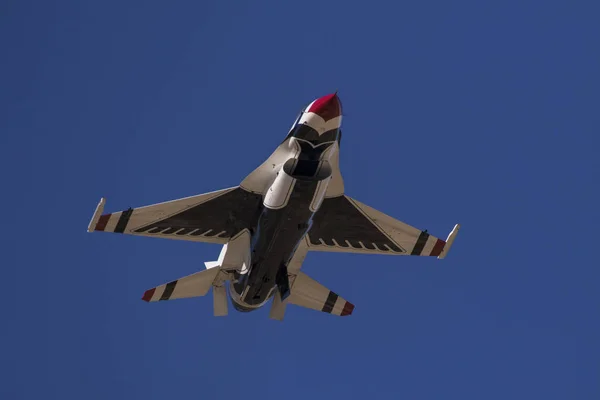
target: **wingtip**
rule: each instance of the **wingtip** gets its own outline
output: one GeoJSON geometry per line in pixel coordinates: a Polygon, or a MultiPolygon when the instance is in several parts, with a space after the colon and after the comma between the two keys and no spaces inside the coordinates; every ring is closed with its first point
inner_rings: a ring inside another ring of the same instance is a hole
{"type": "Polygon", "coordinates": [[[146,290],[144,293],[144,294],[141,299],[144,301],[149,302],[150,302],[153,296],[156,289],[157,288],[151,288],[153,289],[146,290]]]}
{"type": "Polygon", "coordinates": [[[460,224],[455,224],[454,228],[453,229],[448,236],[446,243],[441,253],[438,257],[438,259],[444,259],[447,255],[458,233],[460,229],[460,224]]]}
{"type": "Polygon", "coordinates": [[[91,220],[86,231],[90,233],[95,231],[99,220],[102,215],[106,201],[107,200],[103,197],[102,197],[96,208],[91,220]]]}

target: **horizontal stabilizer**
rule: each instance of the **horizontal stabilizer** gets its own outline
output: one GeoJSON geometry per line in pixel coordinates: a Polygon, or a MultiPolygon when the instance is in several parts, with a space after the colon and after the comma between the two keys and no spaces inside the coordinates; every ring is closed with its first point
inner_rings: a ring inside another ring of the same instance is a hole
{"type": "Polygon", "coordinates": [[[156,287],[148,290],[143,295],[142,300],[151,302],[204,296],[207,294],[220,271],[220,268],[212,268],[195,273],[174,281],[156,287]]]}
{"type": "Polygon", "coordinates": [[[344,316],[351,315],[355,306],[316,281],[309,277],[304,272],[299,272],[293,284],[290,296],[287,301],[292,304],[340,316],[344,316]]]}

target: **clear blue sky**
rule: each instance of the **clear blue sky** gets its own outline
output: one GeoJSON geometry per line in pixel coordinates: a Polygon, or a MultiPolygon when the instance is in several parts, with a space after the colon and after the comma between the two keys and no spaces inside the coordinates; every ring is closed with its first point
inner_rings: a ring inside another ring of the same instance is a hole
{"type": "Polygon", "coordinates": [[[0,399],[8,399],[360,399],[376,395],[382,399],[600,399],[600,265],[597,257],[600,191],[600,27],[597,1],[258,1],[254,2],[186,1],[7,1],[0,6],[0,138],[2,178],[1,281],[0,399]],[[463,226],[448,259],[310,253],[304,271],[356,305],[353,316],[341,318],[291,306],[283,323],[268,320],[268,310],[213,318],[211,297],[149,304],[139,300],[145,290],[204,268],[203,262],[217,259],[221,246],[85,232],[99,197],[106,196],[108,212],[235,186],[281,142],[302,105],[338,89],[346,112],[340,162],[348,195],[444,239],[456,222],[463,226]]]}

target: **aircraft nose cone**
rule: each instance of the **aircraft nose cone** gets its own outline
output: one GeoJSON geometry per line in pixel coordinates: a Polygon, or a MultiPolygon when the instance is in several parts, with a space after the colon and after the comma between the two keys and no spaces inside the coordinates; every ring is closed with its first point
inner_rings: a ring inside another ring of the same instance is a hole
{"type": "Polygon", "coordinates": [[[342,108],[340,100],[336,92],[319,98],[312,103],[308,108],[307,112],[311,112],[317,114],[326,121],[330,120],[339,116],[342,114],[342,108]]]}

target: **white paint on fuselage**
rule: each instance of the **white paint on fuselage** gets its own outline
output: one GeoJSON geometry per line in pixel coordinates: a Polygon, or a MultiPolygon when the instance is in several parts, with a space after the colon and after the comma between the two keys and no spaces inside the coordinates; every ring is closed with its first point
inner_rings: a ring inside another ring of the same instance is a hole
{"type": "Polygon", "coordinates": [[[311,127],[320,135],[324,133],[340,127],[342,118],[341,116],[326,121],[320,116],[312,112],[304,112],[297,123],[299,124],[303,124],[311,127]]]}
{"type": "MultiPolygon", "coordinates": [[[[276,179],[278,173],[286,161],[291,158],[296,158],[299,152],[299,146],[295,142],[296,138],[290,137],[278,146],[272,154],[259,166],[244,178],[244,180],[240,183],[240,187],[251,192],[264,195],[276,179]]],[[[339,167],[339,145],[336,141],[327,151],[327,156],[332,168],[332,177],[324,197],[326,198],[339,196],[344,194],[344,182],[339,167]]],[[[305,123],[314,128],[316,125],[316,131],[321,132],[341,127],[341,116],[330,120],[326,122],[320,117],[313,113],[302,112],[299,117],[290,130],[290,133],[298,123],[305,123]]]]}
{"type": "Polygon", "coordinates": [[[309,208],[311,212],[316,213],[320,207],[325,196],[328,187],[332,177],[330,177],[323,180],[319,181],[311,202],[309,208]]]}
{"type": "Polygon", "coordinates": [[[296,181],[297,180],[285,173],[284,169],[280,169],[274,181],[265,194],[263,203],[265,207],[276,210],[283,208],[287,205],[294,188],[296,181]]]}

